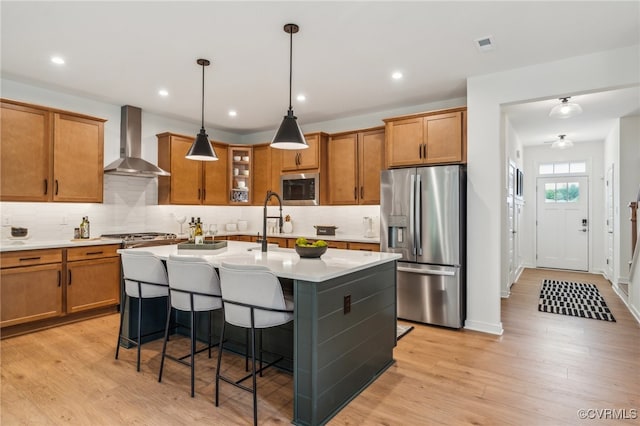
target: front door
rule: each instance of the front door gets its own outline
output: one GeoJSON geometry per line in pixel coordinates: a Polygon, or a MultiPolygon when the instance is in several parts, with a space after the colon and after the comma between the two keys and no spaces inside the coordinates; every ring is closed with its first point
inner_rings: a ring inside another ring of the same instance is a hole
{"type": "Polygon", "coordinates": [[[588,265],[589,225],[588,210],[588,177],[551,177],[537,178],[537,267],[588,271],[588,265]]]}

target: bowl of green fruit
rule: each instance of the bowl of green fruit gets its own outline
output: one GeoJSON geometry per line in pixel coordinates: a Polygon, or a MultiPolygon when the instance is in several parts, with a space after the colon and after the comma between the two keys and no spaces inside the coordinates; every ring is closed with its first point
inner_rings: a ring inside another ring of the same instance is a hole
{"type": "Polygon", "coordinates": [[[302,237],[296,239],[295,245],[295,249],[298,255],[302,258],[318,258],[326,252],[327,248],[327,243],[322,240],[318,240],[312,243],[308,242],[306,238],[302,237]]]}

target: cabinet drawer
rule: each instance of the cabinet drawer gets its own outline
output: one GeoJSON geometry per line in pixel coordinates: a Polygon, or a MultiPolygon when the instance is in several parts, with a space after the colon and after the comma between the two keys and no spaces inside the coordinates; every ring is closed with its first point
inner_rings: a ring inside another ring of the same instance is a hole
{"type": "Polygon", "coordinates": [[[380,250],[379,244],[371,243],[370,243],[349,242],[348,246],[350,250],[355,250],[368,251],[379,252],[380,250]]]}
{"type": "Polygon", "coordinates": [[[62,262],[62,249],[47,249],[45,250],[33,250],[9,252],[1,253],[0,259],[1,259],[1,268],[8,268],[20,266],[27,266],[43,264],[58,263],[62,262]]]}
{"type": "Polygon", "coordinates": [[[116,251],[120,248],[120,244],[114,244],[112,245],[86,246],[67,249],[67,261],[74,261],[118,256],[116,251]]]}

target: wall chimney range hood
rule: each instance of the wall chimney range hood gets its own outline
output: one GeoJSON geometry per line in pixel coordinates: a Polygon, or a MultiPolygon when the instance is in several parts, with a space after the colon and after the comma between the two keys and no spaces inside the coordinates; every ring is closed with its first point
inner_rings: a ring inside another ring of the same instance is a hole
{"type": "Polygon", "coordinates": [[[104,168],[104,173],[107,174],[151,178],[158,176],[170,176],[170,173],[166,172],[155,165],[141,158],[141,109],[130,105],[126,105],[121,107],[121,127],[120,150],[120,158],[111,163],[104,168]]]}

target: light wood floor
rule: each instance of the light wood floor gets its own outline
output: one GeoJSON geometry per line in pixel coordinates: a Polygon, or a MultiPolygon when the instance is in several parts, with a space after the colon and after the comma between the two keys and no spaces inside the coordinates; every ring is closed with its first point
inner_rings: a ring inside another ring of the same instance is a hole
{"type": "MultiPolygon", "coordinates": [[[[457,331],[420,325],[399,341],[394,353],[396,363],[331,421],[330,425],[568,425],[580,423],[578,409],[625,409],[628,416],[640,408],[640,328],[604,279],[596,275],[527,269],[512,289],[511,297],[502,301],[503,337],[463,330],[457,331]],[[538,294],[542,278],[561,278],[597,284],[616,319],[614,323],[537,312],[538,294]]],[[[189,373],[187,367],[167,361],[162,384],[157,382],[160,342],[151,342],[143,347],[142,372],[135,373],[135,350],[122,350],[119,361],[113,360],[118,323],[118,315],[100,318],[1,341],[1,425],[108,425],[251,424],[251,395],[221,383],[221,406],[214,407],[215,350],[211,360],[201,353],[197,360],[196,398],[189,398],[189,373]]],[[[259,383],[259,415],[261,424],[289,424],[292,417],[292,377],[271,369],[259,383]]],[[[243,360],[232,356],[224,356],[222,368],[231,365],[231,372],[242,370],[243,360]]],[[[638,424],[636,420],[621,420],[619,424],[638,424]]],[[[597,420],[586,420],[588,424],[603,424],[597,420]]]]}

